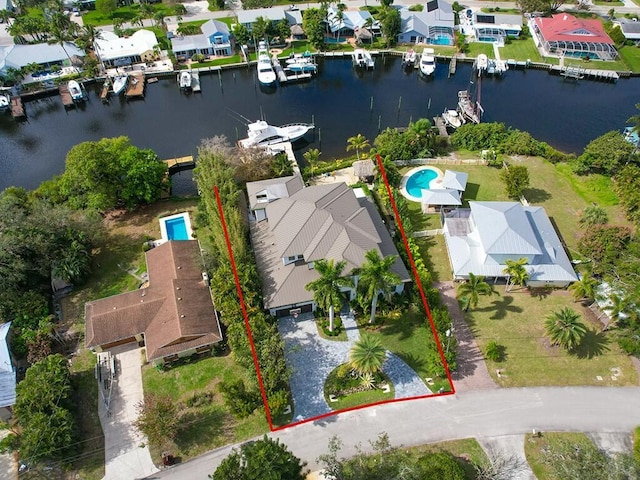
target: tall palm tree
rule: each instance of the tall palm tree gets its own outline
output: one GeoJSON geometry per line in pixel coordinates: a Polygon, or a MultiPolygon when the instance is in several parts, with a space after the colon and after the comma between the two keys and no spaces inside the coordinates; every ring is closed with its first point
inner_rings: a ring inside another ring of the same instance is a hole
{"type": "Polygon", "coordinates": [[[311,168],[311,176],[313,176],[315,166],[318,161],[321,154],[321,152],[316,148],[309,150],[303,154],[303,156],[311,168]]]}
{"type": "Polygon", "coordinates": [[[347,151],[356,150],[357,159],[360,160],[359,151],[370,147],[369,141],[360,133],[355,136],[349,137],[347,140],[348,145],[347,146],[347,151]]]}
{"type": "Polygon", "coordinates": [[[380,294],[389,299],[395,285],[399,284],[401,280],[397,274],[390,270],[396,259],[395,255],[381,257],[376,249],[372,249],[365,253],[365,261],[362,266],[354,271],[354,274],[359,276],[358,283],[362,295],[366,301],[371,303],[371,314],[369,324],[374,323],[378,299],[380,294]]]}
{"type": "Polygon", "coordinates": [[[353,281],[351,277],[341,276],[346,265],[346,261],[340,261],[334,264],[334,260],[323,260],[314,261],[314,267],[321,277],[305,285],[305,289],[314,292],[314,300],[325,312],[329,311],[329,331],[333,331],[335,308],[340,308],[345,298],[341,288],[353,287],[353,281]]]}
{"type": "Polygon", "coordinates": [[[463,310],[468,311],[470,307],[476,307],[478,304],[480,295],[487,296],[495,293],[492,287],[488,283],[484,281],[484,277],[479,275],[477,276],[470,272],[469,273],[469,277],[467,281],[458,286],[458,295],[463,297],[463,310]]]}
{"type": "MultiPolygon", "coordinates": [[[[155,13],[155,10],[153,6],[149,3],[141,3],[139,8],[139,12],[141,15],[143,19],[152,19],[155,13]]],[[[145,26],[143,25],[141,24],[141,26],[145,26]]]]}
{"type": "Polygon", "coordinates": [[[606,210],[602,207],[598,205],[590,205],[583,210],[581,217],[580,215],[579,223],[581,227],[591,227],[595,225],[603,225],[608,223],[608,215],[606,210]]]}
{"type": "Polygon", "coordinates": [[[586,301],[595,299],[596,295],[596,289],[598,285],[598,281],[595,278],[588,274],[586,274],[581,276],[579,280],[570,285],[569,288],[575,301],[586,301]]]}
{"type": "MultiPolygon", "coordinates": [[[[627,120],[627,123],[632,123],[633,125],[633,131],[637,133],[640,133],[640,114],[636,114],[631,117],[627,120]]],[[[636,109],[640,110],[640,103],[639,103],[635,105],[636,109]]]]}
{"type": "Polygon", "coordinates": [[[545,331],[554,345],[559,345],[568,350],[574,350],[580,343],[587,332],[587,328],[581,320],[581,316],[573,310],[567,307],[564,307],[558,311],[555,311],[550,314],[545,321],[545,331]]]}
{"type": "Polygon", "coordinates": [[[508,275],[508,278],[506,288],[506,292],[509,292],[511,286],[516,285],[522,287],[529,278],[529,274],[524,266],[528,264],[528,258],[522,258],[518,260],[506,260],[506,267],[502,272],[508,275]]]}
{"type": "Polygon", "coordinates": [[[75,23],[70,21],[69,17],[60,12],[55,12],[52,16],[49,25],[49,39],[48,43],[53,44],[58,44],[61,46],[67,57],[71,66],[72,63],[71,58],[65,47],[65,43],[74,40],[74,34],[78,27],[75,23]]]}
{"type": "Polygon", "coordinates": [[[611,320],[603,330],[607,330],[612,326],[619,326],[628,320],[633,313],[632,303],[629,297],[625,295],[620,295],[616,293],[611,293],[608,297],[611,305],[607,310],[608,316],[611,320]]]}
{"type": "Polygon", "coordinates": [[[355,342],[349,352],[349,363],[356,371],[362,375],[373,374],[380,371],[386,359],[386,351],[379,338],[371,335],[363,334],[358,341],[355,342]]]}

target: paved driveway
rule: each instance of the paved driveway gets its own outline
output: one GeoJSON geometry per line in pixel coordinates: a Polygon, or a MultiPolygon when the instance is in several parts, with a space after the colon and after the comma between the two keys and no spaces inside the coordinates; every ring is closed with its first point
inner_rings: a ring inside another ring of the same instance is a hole
{"type": "Polygon", "coordinates": [[[105,480],[114,480],[142,478],[158,471],[153,463],[145,438],[137,430],[133,424],[137,417],[136,405],[143,400],[143,393],[141,371],[141,349],[136,347],[124,346],[112,350],[118,366],[116,378],[111,396],[110,411],[108,412],[103,401],[99,400],[99,414],[105,437],[105,480]]]}
{"type": "MultiPolygon", "coordinates": [[[[17,465],[14,459],[13,453],[8,453],[4,454],[0,454],[0,480],[17,480],[18,478],[17,465]]],[[[9,430],[0,430],[0,440],[10,433],[9,430]]]]}
{"type": "MultiPolygon", "coordinates": [[[[285,342],[285,355],[288,366],[293,370],[290,382],[291,390],[294,401],[294,422],[318,416],[332,411],[324,398],[324,382],[331,371],[348,360],[348,353],[353,343],[359,339],[359,333],[354,318],[350,315],[341,315],[341,319],[346,330],[348,341],[339,341],[327,340],[320,337],[312,314],[306,314],[297,318],[285,317],[279,321],[278,328],[285,342]]],[[[394,385],[396,398],[407,398],[431,393],[413,370],[399,357],[387,351],[387,359],[382,370],[387,374],[394,385]]]]}

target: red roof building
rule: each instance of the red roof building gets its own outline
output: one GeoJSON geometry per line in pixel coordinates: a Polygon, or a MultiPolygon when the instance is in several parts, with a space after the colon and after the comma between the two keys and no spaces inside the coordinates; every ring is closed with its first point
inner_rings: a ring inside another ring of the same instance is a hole
{"type": "Polygon", "coordinates": [[[613,40],[606,34],[601,21],[593,19],[581,19],[565,13],[560,13],[549,18],[537,17],[533,19],[533,29],[539,43],[548,54],[581,58],[587,57],[592,59],[611,60],[615,59],[617,55],[613,40]]]}

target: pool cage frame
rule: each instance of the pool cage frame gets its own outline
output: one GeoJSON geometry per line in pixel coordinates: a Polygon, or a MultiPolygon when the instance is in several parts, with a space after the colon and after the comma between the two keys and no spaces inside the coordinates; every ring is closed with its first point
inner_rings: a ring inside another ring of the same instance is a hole
{"type": "Polygon", "coordinates": [[[610,60],[614,60],[617,58],[618,54],[614,46],[606,43],[597,42],[563,41],[556,41],[546,42],[545,40],[544,44],[547,51],[552,54],[558,54],[562,55],[575,56],[574,53],[581,53],[593,59],[610,60]]]}

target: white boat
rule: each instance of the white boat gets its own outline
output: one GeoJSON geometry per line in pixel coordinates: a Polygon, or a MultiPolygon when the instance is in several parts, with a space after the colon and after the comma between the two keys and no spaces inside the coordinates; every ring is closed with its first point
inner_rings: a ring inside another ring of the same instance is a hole
{"type": "Polygon", "coordinates": [[[487,70],[489,61],[488,60],[488,56],[485,54],[479,54],[475,62],[475,66],[477,70],[477,73],[480,75],[485,71],[487,70]]]}
{"type": "Polygon", "coordinates": [[[425,48],[421,54],[420,63],[420,71],[423,75],[428,76],[432,75],[436,68],[435,58],[435,54],[434,49],[430,48],[425,48]]]}
{"type": "Polygon", "coordinates": [[[268,55],[264,53],[260,53],[258,58],[257,71],[258,80],[260,84],[267,86],[271,86],[275,84],[277,78],[272,65],[271,60],[268,55]]]}
{"type": "Polygon", "coordinates": [[[9,93],[5,91],[0,91],[0,111],[8,110],[11,104],[11,97],[9,93]]]}
{"type": "Polygon", "coordinates": [[[191,72],[189,71],[183,71],[178,74],[178,79],[179,85],[182,90],[190,90],[192,86],[192,79],[191,72]]]}
{"type": "Polygon", "coordinates": [[[81,86],[78,82],[74,80],[70,80],[68,83],[68,89],[73,101],[76,102],[80,102],[85,100],[85,96],[81,86]]]}
{"type": "Polygon", "coordinates": [[[121,75],[114,77],[112,81],[112,86],[113,92],[116,96],[117,95],[121,94],[125,89],[128,83],[128,75],[121,75]]]}
{"type": "Polygon", "coordinates": [[[287,63],[287,69],[293,72],[300,73],[317,73],[317,64],[310,62],[302,62],[298,63],[287,63]]]}
{"type": "Polygon", "coordinates": [[[403,58],[403,65],[408,68],[412,68],[414,66],[416,59],[416,52],[412,49],[411,49],[404,53],[403,58]]]}
{"type": "Polygon", "coordinates": [[[353,53],[352,52],[352,57],[353,63],[355,67],[366,68],[374,68],[375,62],[372,57],[370,52],[364,49],[355,49],[353,53]]]}
{"type": "Polygon", "coordinates": [[[480,123],[480,118],[479,114],[471,97],[471,96],[467,90],[463,90],[458,92],[458,110],[461,115],[465,118],[475,123],[480,123]]]}
{"type": "Polygon", "coordinates": [[[298,64],[307,63],[313,63],[313,58],[311,53],[310,52],[309,52],[302,53],[297,53],[293,54],[288,58],[285,61],[286,64],[293,64],[300,63],[298,64]]]}
{"type": "Polygon", "coordinates": [[[310,131],[314,129],[314,125],[305,123],[296,123],[279,126],[275,126],[269,125],[266,121],[261,120],[248,124],[247,138],[243,139],[238,142],[240,146],[244,148],[257,147],[265,147],[275,144],[285,142],[294,142],[300,139],[310,131]]]}
{"type": "Polygon", "coordinates": [[[508,65],[506,61],[499,59],[501,60],[496,59],[494,62],[495,74],[499,75],[503,75],[508,69],[508,65]]]}
{"type": "Polygon", "coordinates": [[[444,120],[446,125],[451,127],[455,129],[460,127],[464,123],[464,118],[455,110],[449,109],[445,109],[442,115],[443,120],[444,120]]]}

